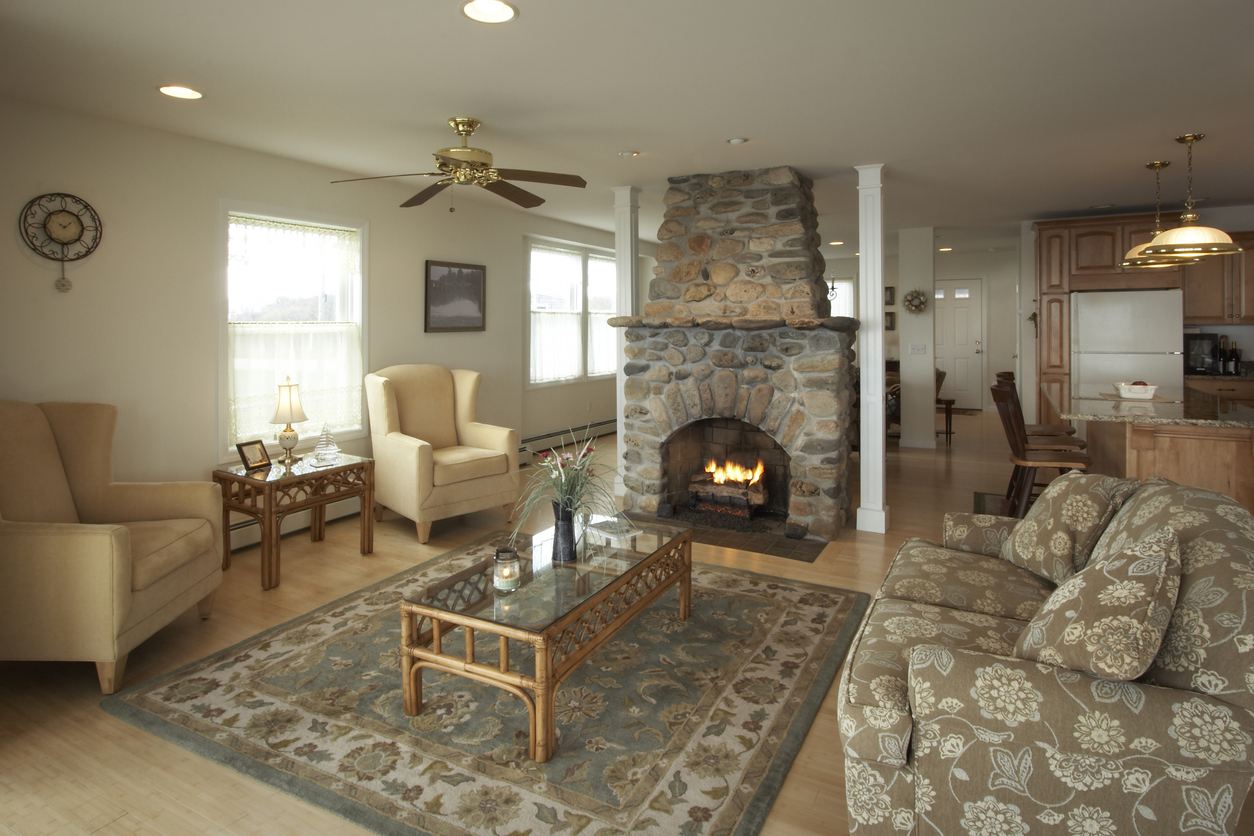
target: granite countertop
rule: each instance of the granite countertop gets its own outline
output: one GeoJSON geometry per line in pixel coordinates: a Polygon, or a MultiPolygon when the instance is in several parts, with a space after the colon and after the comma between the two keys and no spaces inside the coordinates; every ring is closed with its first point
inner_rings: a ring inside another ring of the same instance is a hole
{"type": "Polygon", "coordinates": [[[1127,400],[1109,400],[1105,398],[1076,397],[1071,400],[1070,410],[1060,414],[1062,419],[1069,420],[1165,424],[1241,428],[1254,428],[1254,408],[1185,386],[1182,401],[1167,402],[1127,400]]]}

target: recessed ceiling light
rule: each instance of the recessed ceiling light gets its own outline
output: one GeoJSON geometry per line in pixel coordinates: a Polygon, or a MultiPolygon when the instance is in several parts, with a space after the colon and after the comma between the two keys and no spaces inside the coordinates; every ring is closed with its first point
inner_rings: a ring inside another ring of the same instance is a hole
{"type": "Polygon", "coordinates": [[[747,138],[739,137],[735,137],[727,140],[727,143],[735,145],[743,144],[749,141],[747,138]]]}
{"type": "Polygon", "coordinates": [[[1095,210],[1099,210],[1113,208],[1115,204],[1108,203],[1104,204],[1093,205],[1088,207],[1095,210]]]}
{"type": "Polygon", "coordinates": [[[829,241],[829,245],[834,246],[839,246],[843,245],[844,241],[834,241],[829,241]]]}
{"type": "Polygon", "coordinates": [[[516,15],[516,8],[500,0],[473,0],[463,5],[463,12],[470,18],[478,22],[491,23],[503,23],[512,20],[516,15]]]}
{"type": "Polygon", "coordinates": [[[942,252],[951,252],[953,248],[951,247],[942,247],[937,251],[942,252]]]}
{"type": "Polygon", "coordinates": [[[629,150],[619,151],[619,155],[623,157],[630,158],[634,157],[639,155],[639,152],[629,150]]]}
{"type": "Polygon", "coordinates": [[[198,99],[202,98],[202,94],[195,90],[186,87],[178,86],[163,86],[158,88],[161,93],[171,97],[183,99],[198,99]]]}
{"type": "Polygon", "coordinates": [[[860,252],[855,252],[855,256],[860,256],[860,252]]]}

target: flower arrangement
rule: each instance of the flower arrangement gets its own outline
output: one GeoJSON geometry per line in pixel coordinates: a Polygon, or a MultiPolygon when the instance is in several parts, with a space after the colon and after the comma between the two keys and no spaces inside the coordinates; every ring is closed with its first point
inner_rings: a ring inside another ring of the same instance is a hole
{"type": "Polygon", "coordinates": [[[556,513],[559,508],[568,512],[589,511],[614,515],[617,511],[617,501],[605,477],[616,471],[595,460],[594,441],[586,430],[583,440],[576,439],[572,431],[570,443],[535,454],[533,461],[534,471],[520,498],[518,518],[515,534],[545,500],[553,501],[556,513]]]}

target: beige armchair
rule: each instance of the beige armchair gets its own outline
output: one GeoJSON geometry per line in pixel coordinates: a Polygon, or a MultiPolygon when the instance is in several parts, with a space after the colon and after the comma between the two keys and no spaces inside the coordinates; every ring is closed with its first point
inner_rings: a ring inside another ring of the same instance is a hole
{"type": "Polygon", "coordinates": [[[427,543],[433,521],[498,506],[511,520],[520,491],[517,430],[476,422],[477,397],[481,381],[480,373],[462,369],[449,370],[435,365],[401,365],[384,368],[365,377],[375,468],[376,517],[380,519],[385,506],[416,522],[419,543],[427,543]]]}
{"type": "Polygon", "coordinates": [[[221,493],[214,483],[116,483],[112,476],[112,443],[117,411],[112,405],[80,403],[27,403],[0,400],[0,435],[6,448],[0,459],[0,658],[7,660],[94,661],[103,693],[111,694],[119,687],[129,651],[196,603],[202,618],[209,618],[215,591],[222,580],[221,493]]]}

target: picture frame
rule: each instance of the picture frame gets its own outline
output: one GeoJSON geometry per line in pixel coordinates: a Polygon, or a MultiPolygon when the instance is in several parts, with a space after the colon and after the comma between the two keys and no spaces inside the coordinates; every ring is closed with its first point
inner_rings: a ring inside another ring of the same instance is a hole
{"type": "Polygon", "coordinates": [[[885,331],[896,331],[896,316],[895,312],[885,312],[885,331]]]}
{"type": "Polygon", "coordinates": [[[485,291],[486,269],[484,265],[467,264],[429,260],[425,261],[425,298],[424,331],[430,333],[476,331],[486,331],[485,309],[486,295],[485,291]]]}
{"type": "Polygon", "coordinates": [[[891,306],[896,304],[895,299],[895,286],[889,286],[884,288],[884,302],[885,306],[891,306]]]}
{"type": "Polygon", "coordinates": [[[236,444],[237,451],[245,468],[250,471],[270,467],[271,461],[263,441],[261,439],[236,444]]]}

